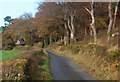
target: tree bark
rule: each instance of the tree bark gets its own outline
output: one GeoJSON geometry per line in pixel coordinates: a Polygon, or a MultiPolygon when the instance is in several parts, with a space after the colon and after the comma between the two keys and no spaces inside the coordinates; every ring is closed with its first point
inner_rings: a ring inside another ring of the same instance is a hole
{"type": "Polygon", "coordinates": [[[87,36],[87,28],[84,29],[85,36],[87,36]]]}
{"type": "Polygon", "coordinates": [[[118,3],[117,1],[115,8],[114,16],[113,20],[113,24],[112,28],[116,27],[115,26],[116,19],[118,8],[118,3]]]}
{"type": "Polygon", "coordinates": [[[95,43],[97,39],[97,38],[95,26],[95,21],[94,14],[93,5],[93,1],[91,4],[91,16],[92,20],[91,27],[93,32],[94,38],[95,43]]]}
{"type": "Polygon", "coordinates": [[[75,33],[74,21],[75,15],[75,9],[71,7],[73,6],[71,4],[67,4],[66,2],[66,6],[64,10],[65,15],[64,16],[64,20],[67,21],[67,26],[69,33],[69,40],[67,41],[72,42],[73,41],[75,36],[74,37],[75,33]]]}
{"type": "Polygon", "coordinates": [[[112,17],[112,10],[111,6],[112,6],[111,2],[109,2],[108,8],[109,14],[109,19],[110,17],[109,21],[108,30],[107,32],[108,36],[108,41],[110,39],[112,27],[113,18],[112,17]]]}
{"type": "MultiPolygon", "coordinates": [[[[67,19],[67,23],[69,31],[67,32],[71,31],[70,32],[70,38],[69,37],[71,43],[73,39],[74,41],[74,31],[75,33],[73,22],[73,18],[69,17],[71,18],[67,19]]],[[[68,34],[69,34],[69,33],[68,33],[68,34]]]]}
{"type": "Polygon", "coordinates": [[[97,35],[95,25],[95,21],[94,14],[94,10],[93,6],[94,4],[93,0],[92,0],[91,5],[91,12],[89,9],[85,7],[84,8],[89,12],[91,16],[92,22],[90,25],[91,29],[92,27],[94,41],[95,43],[97,40],[97,35]]]}
{"type": "Polygon", "coordinates": [[[74,36],[75,30],[73,22],[74,20],[74,15],[71,14],[70,19],[71,17],[71,35],[70,33],[71,40],[74,40],[74,36]]]}
{"type": "Polygon", "coordinates": [[[51,35],[49,39],[50,45],[52,44],[52,39],[51,35]]]}
{"type": "Polygon", "coordinates": [[[69,35],[69,33],[66,22],[65,25],[65,31],[66,29],[65,33],[66,32],[64,36],[64,45],[67,45],[68,43],[69,35]]]}

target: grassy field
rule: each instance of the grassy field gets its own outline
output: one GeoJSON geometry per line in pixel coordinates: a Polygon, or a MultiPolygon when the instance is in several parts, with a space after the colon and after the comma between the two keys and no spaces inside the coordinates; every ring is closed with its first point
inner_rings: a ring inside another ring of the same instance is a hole
{"type": "Polygon", "coordinates": [[[12,58],[13,57],[21,54],[22,53],[18,50],[14,49],[15,50],[5,51],[0,51],[0,55],[1,57],[0,61],[1,61],[12,58]]]}

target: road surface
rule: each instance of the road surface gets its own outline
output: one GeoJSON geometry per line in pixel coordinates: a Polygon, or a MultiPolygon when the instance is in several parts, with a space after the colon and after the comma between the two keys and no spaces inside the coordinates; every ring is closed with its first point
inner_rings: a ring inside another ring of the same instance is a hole
{"type": "Polygon", "coordinates": [[[50,69],[53,76],[53,79],[56,80],[95,80],[95,79],[86,73],[85,73],[82,71],[76,66],[75,65],[71,60],[65,57],[60,56],[55,53],[54,53],[50,51],[46,51],[50,57],[50,69]]]}

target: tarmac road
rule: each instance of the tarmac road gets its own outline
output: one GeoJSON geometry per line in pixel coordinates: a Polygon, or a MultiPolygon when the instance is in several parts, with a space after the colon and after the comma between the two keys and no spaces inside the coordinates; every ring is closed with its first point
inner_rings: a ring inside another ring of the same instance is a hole
{"type": "Polygon", "coordinates": [[[60,56],[55,53],[54,53],[50,51],[46,50],[46,51],[50,57],[50,69],[53,76],[53,79],[56,80],[94,80],[96,79],[92,77],[88,74],[82,71],[76,66],[75,65],[71,60],[65,57],[60,56]]]}

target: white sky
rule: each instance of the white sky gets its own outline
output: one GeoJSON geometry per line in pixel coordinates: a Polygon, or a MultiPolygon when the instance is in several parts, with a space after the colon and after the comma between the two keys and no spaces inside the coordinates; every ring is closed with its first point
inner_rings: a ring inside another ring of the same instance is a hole
{"type": "Polygon", "coordinates": [[[0,2],[18,2],[16,3],[23,2],[43,2],[45,0],[0,0],[0,2]]]}
{"type": "Polygon", "coordinates": [[[37,11],[38,3],[38,2],[42,2],[42,0],[0,0],[0,26],[4,26],[4,18],[7,16],[11,16],[12,18],[16,18],[25,13],[32,13],[33,15],[34,16],[37,11]]]}
{"type": "MultiPolygon", "coordinates": [[[[67,1],[74,2],[83,2],[92,1],[90,0],[0,0],[0,26],[3,25],[4,25],[4,18],[7,16],[11,16],[13,18],[17,18],[18,17],[26,12],[27,13],[32,13],[33,15],[37,12],[37,8],[38,6],[37,2],[46,2],[44,1],[48,2],[61,1],[69,2],[67,1]]],[[[114,2],[119,1],[120,1],[120,0],[93,0],[96,1],[116,1],[114,2]]]]}

